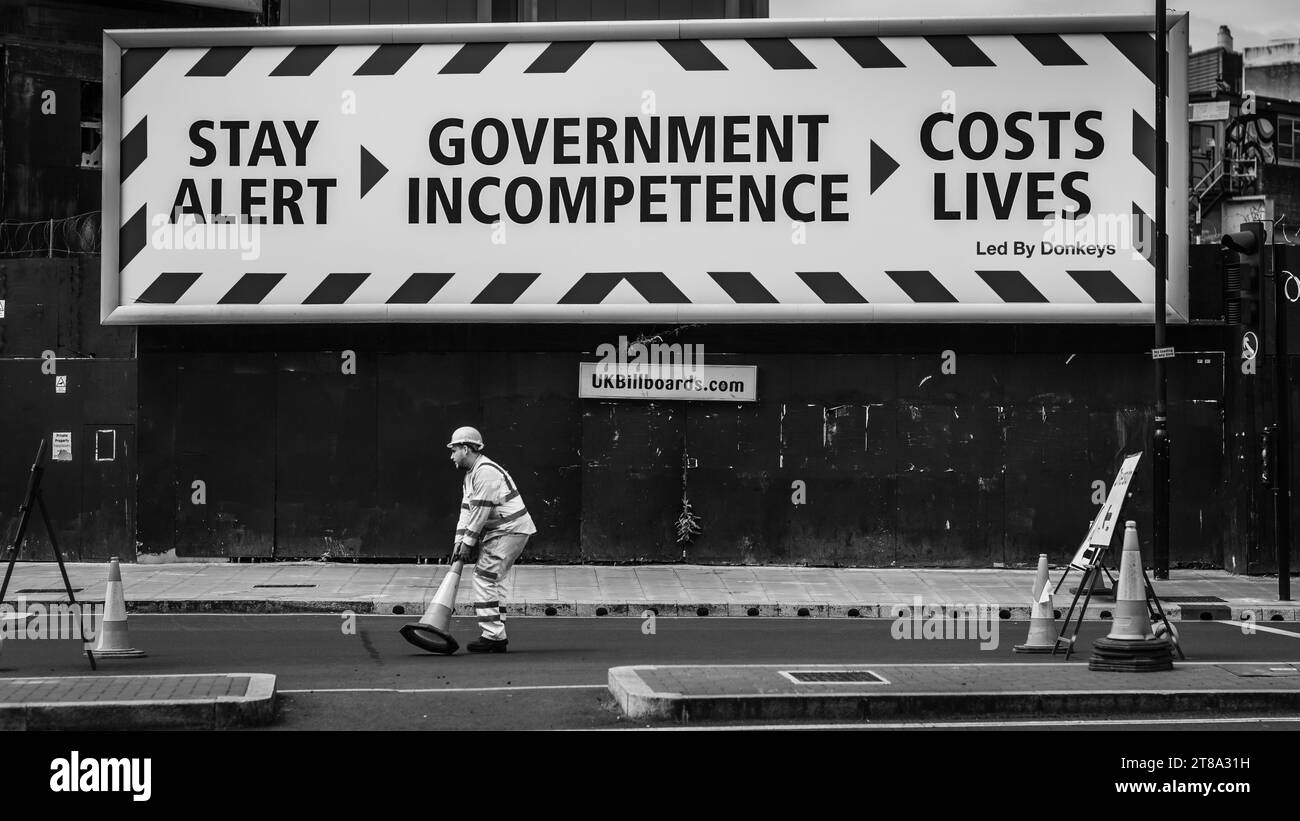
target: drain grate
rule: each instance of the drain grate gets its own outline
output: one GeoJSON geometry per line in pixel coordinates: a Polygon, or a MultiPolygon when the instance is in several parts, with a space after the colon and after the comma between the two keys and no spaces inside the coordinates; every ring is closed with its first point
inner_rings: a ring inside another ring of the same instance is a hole
{"type": "Polygon", "coordinates": [[[782,671],[782,674],[798,683],[862,683],[883,684],[888,683],[880,676],[870,671],[860,670],[852,671],[782,671]]]}
{"type": "Polygon", "coordinates": [[[254,584],[253,588],[313,588],[317,586],[316,584],[254,584]]]}
{"type": "MultiPolygon", "coordinates": [[[[67,593],[66,588],[28,588],[15,591],[18,594],[46,594],[67,593]]],[[[72,593],[82,592],[84,588],[72,588],[72,593]]]]}

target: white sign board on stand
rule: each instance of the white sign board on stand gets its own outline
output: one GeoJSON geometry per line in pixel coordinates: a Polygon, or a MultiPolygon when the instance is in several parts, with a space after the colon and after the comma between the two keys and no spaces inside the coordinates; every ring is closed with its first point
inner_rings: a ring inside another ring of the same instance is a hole
{"type": "Polygon", "coordinates": [[[1081,570],[1086,569],[1092,562],[1098,550],[1105,550],[1110,544],[1128,488],[1143,452],[1139,452],[1126,457],[1106,499],[1095,518],[1086,537],[1071,562],[1071,566],[1081,570]]]}

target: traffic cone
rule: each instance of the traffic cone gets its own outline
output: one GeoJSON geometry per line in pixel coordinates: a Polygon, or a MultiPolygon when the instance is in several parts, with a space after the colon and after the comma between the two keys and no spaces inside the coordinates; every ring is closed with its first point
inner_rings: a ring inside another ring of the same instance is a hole
{"type": "Polygon", "coordinates": [[[430,652],[451,655],[459,649],[459,644],[449,631],[451,617],[453,612],[464,560],[457,560],[452,565],[421,620],[417,623],[409,623],[400,628],[400,633],[407,641],[420,648],[430,652]]]}
{"type": "Polygon", "coordinates": [[[110,560],[107,588],[105,595],[105,611],[92,652],[96,658],[127,658],[144,657],[146,653],[131,647],[128,635],[127,617],[119,561],[116,556],[110,560]]]}
{"type": "Polygon", "coordinates": [[[1116,592],[1116,602],[1111,630],[1107,637],[1094,641],[1094,654],[1089,660],[1089,669],[1094,671],[1139,672],[1173,670],[1172,645],[1167,636],[1158,636],[1154,633],[1149,613],[1136,522],[1127,521],[1116,592]]]}
{"type": "Polygon", "coordinates": [[[1058,635],[1053,606],[1047,554],[1040,554],[1034,589],[1034,596],[1028,637],[1025,644],[1014,646],[1014,653],[1052,653],[1056,647],[1058,635]]]}

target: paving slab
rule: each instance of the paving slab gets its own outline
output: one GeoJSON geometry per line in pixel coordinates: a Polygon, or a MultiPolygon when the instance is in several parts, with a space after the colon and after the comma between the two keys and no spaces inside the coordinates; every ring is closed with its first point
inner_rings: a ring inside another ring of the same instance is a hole
{"type": "MultiPolygon", "coordinates": [[[[996,609],[1003,618],[1024,619],[1030,612],[1035,570],[1017,568],[843,568],[687,565],[539,565],[517,564],[505,581],[507,602],[544,612],[547,606],[568,617],[600,607],[638,613],[653,606],[663,615],[694,617],[700,607],[747,613],[753,608],[760,617],[796,616],[801,609],[831,618],[851,617],[894,618],[898,608],[922,605],[972,605],[996,609]]],[[[285,562],[271,563],[188,562],[122,565],[124,594],[131,612],[334,612],[422,614],[449,570],[446,565],[285,562]]],[[[1154,583],[1171,620],[1300,620],[1300,603],[1277,601],[1277,578],[1236,576],[1220,570],[1171,570],[1171,580],[1154,583]]],[[[8,594],[12,604],[23,589],[62,590],[57,564],[47,562],[19,562],[8,594]]],[[[102,602],[107,578],[106,563],[68,563],[67,569],[79,601],[102,602]]],[[[1094,598],[1084,617],[1088,620],[1109,619],[1114,601],[1094,598]]],[[[1075,570],[1052,602],[1063,617],[1073,598],[1066,591],[1080,580],[1075,570]]],[[[463,572],[457,600],[471,602],[472,578],[463,572]]],[[[30,601],[63,601],[62,592],[25,594],[30,601]]],[[[1062,567],[1050,573],[1054,585],[1062,581],[1062,567]]]]}
{"type": "Polygon", "coordinates": [[[165,729],[212,730],[267,725],[275,719],[276,677],[270,674],[252,673],[189,675],[83,676],[48,678],[0,678],[0,730],[96,730],[165,729]]]}
{"type": "Polygon", "coordinates": [[[633,719],[691,722],[718,721],[966,719],[1016,716],[1194,714],[1294,714],[1300,707],[1300,666],[1293,663],[1177,663],[1171,672],[1115,673],[1089,671],[1086,660],[1071,662],[1048,661],[982,664],[736,665],[626,666],[609,670],[608,688],[624,714],[633,719]]]}

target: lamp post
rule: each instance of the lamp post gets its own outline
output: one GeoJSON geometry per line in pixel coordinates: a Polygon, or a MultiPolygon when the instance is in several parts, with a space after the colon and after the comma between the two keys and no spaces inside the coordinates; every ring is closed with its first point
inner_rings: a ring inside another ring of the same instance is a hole
{"type": "MultiPolygon", "coordinates": [[[[1154,244],[1155,286],[1154,349],[1163,349],[1166,344],[1167,262],[1166,203],[1167,168],[1166,139],[1166,111],[1165,96],[1168,83],[1168,58],[1166,44],[1166,11],[1164,0],[1156,0],[1156,79],[1155,90],[1156,122],[1155,127],[1156,203],[1154,244]]],[[[1156,382],[1156,403],[1153,436],[1153,521],[1154,541],[1153,546],[1154,574],[1157,579],[1169,579],[1169,444],[1167,410],[1167,375],[1164,357],[1158,356],[1154,359],[1156,382]]]]}

